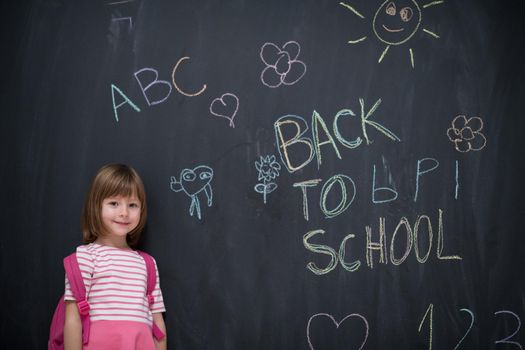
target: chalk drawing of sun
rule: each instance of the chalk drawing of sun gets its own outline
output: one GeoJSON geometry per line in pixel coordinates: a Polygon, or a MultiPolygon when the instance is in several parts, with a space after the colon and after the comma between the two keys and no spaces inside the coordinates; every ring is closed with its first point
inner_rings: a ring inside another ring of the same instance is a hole
{"type": "MultiPolygon", "coordinates": [[[[445,1],[433,1],[421,6],[414,0],[385,0],[379,7],[375,13],[372,23],[373,32],[378,40],[386,45],[386,46],[379,58],[378,63],[382,62],[391,46],[398,46],[407,43],[414,35],[420,29],[432,37],[438,39],[438,35],[422,27],[422,8],[425,9],[431,6],[442,4],[445,1]]],[[[366,18],[352,6],[343,2],[339,4],[348,9],[362,19],[366,18]]],[[[356,44],[368,39],[365,36],[358,39],[347,41],[351,44],[356,44]]],[[[413,69],[414,67],[414,51],[409,47],[410,61],[413,69]]]]}

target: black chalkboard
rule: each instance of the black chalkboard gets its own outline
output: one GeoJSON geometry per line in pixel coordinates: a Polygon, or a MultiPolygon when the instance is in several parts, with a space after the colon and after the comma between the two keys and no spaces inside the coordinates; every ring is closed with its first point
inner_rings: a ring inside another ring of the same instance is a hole
{"type": "Polygon", "coordinates": [[[166,316],[170,349],[521,349],[525,344],[525,242],[523,226],[524,117],[522,103],[525,96],[525,32],[521,4],[508,1],[359,0],[293,1],[83,1],[43,0],[4,4],[2,111],[2,232],[0,236],[1,303],[0,338],[6,349],[45,349],[53,309],[63,289],[62,259],[82,242],[78,218],[91,177],[103,164],[119,162],[131,165],[142,175],[148,195],[149,219],[140,247],[157,258],[167,310],[166,316]]]}

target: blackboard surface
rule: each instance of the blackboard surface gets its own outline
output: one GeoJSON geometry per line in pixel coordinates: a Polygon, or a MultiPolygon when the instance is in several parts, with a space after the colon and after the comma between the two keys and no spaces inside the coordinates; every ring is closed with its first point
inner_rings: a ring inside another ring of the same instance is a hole
{"type": "Polygon", "coordinates": [[[523,119],[525,36],[522,5],[509,1],[356,0],[304,1],[80,1],[42,0],[4,4],[2,110],[2,232],[0,236],[1,304],[0,338],[5,349],[44,349],[54,306],[63,289],[62,258],[80,244],[79,213],[91,177],[103,164],[121,162],[135,167],[146,184],[150,217],[140,246],[158,259],[165,302],[170,349],[519,349],[525,347],[525,242],[523,224],[524,123],[523,119]]]}

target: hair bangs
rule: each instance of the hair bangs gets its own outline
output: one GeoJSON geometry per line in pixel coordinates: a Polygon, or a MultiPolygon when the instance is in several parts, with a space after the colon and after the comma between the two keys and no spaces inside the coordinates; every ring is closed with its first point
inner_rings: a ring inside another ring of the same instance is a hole
{"type": "Polygon", "coordinates": [[[138,182],[133,173],[127,172],[125,173],[117,173],[112,177],[108,178],[108,181],[104,184],[106,185],[101,194],[103,198],[105,198],[117,196],[130,197],[134,195],[142,202],[143,200],[143,195],[140,184],[138,182]]]}

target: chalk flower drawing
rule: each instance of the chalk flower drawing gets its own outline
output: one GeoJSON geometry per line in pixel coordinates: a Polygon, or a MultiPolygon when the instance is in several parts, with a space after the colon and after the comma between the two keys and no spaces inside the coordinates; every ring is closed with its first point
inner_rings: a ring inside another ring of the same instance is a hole
{"type": "Polygon", "coordinates": [[[263,183],[259,183],[254,186],[254,190],[258,193],[263,194],[264,200],[265,205],[266,203],[267,194],[273,192],[277,188],[277,184],[273,183],[272,180],[279,176],[279,172],[281,168],[280,164],[276,160],[275,155],[267,155],[266,157],[260,156],[260,160],[255,162],[255,167],[258,172],[258,181],[263,180],[263,183]]]}
{"type": "Polygon", "coordinates": [[[307,67],[304,62],[298,60],[300,52],[300,44],[294,41],[288,41],[280,48],[273,43],[267,42],[261,47],[260,54],[260,58],[266,66],[263,70],[260,77],[263,84],[271,88],[276,88],[282,85],[292,85],[296,83],[305,75],[307,67]]]}
{"type": "Polygon", "coordinates": [[[195,211],[199,220],[201,219],[201,215],[200,202],[198,197],[199,193],[204,192],[206,196],[208,206],[211,206],[213,201],[213,194],[211,184],[213,177],[213,169],[204,165],[195,167],[194,169],[183,169],[180,174],[178,181],[175,176],[171,176],[170,188],[175,192],[183,191],[191,200],[189,211],[190,215],[193,216],[195,211]]]}
{"type": "Polygon", "coordinates": [[[480,132],[483,128],[483,122],[481,118],[475,117],[468,118],[463,115],[458,115],[453,119],[451,128],[447,129],[447,135],[451,142],[453,142],[457,151],[461,152],[478,151],[482,149],[486,146],[486,137],[480,132]]]}

